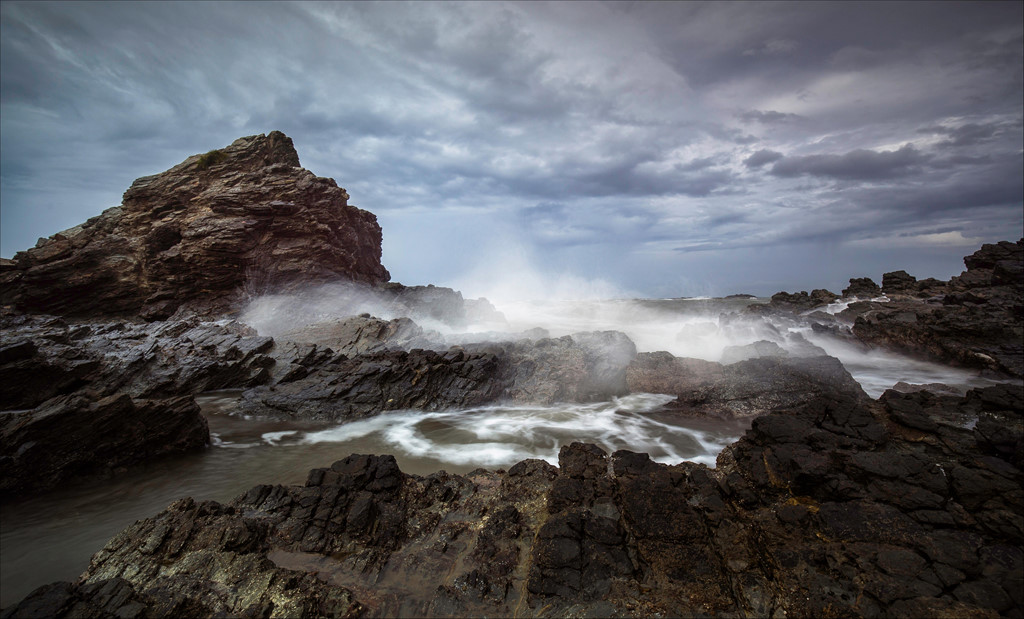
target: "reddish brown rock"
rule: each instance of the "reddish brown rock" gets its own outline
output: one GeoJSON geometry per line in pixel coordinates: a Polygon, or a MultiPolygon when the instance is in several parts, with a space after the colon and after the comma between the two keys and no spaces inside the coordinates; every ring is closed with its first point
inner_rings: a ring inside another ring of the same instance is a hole
{"type": "Polygon", "coordinates": [[[214,312],[228,310],[241,295],[269,290],[289,290],[303,284],[341,280],[375,284],[386,282],[390,276],[380,262],[382,232],[373,214],[348,204],[348,194],[331,179],[318,177],[301,167],[290,138],[277,131],[239,139],[223,149],[190,157],[163,173],[137,179],[125,193],[122,204],[71,229],[42,240],[33,248],[20,253],[0,271],[0,303],[14,305],[20,310],[71,316],[139,314],[151,320],[168,317],[184,304],[214,312]]]}

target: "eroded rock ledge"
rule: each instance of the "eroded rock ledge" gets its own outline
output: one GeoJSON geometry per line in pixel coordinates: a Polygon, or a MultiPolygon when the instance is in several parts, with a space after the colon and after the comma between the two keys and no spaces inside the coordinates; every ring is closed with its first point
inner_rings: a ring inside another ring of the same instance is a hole
{"type": "Polygon", "coordinates": [[[2,614],[5,619],[33,612],[57,617],[150,616],[185,613],[195,616],[441,616],[460,615],[623,616],[659,614],[665,616],[1020,616],[1024,607],[1020,585],[1024,567],[1022,389],[1006,385],[972,391],[964,398],[888,392],[879,400],[824,398],[757,418],[745,437],[721,453],[716,470],[688,462],[666,467],[628,450],[608,455],[595,446],[576,443],[562,448],[558,468],[532,459],[504,471],[476,471],[463,477],[442,472],[424,478],[403,474],[391,456],[352,456],[310,474],[305,486],[257,486],[226,505],[182,499],[161,513],[127,528],[96,555],[80,582],[44,586],[2,614]]]}

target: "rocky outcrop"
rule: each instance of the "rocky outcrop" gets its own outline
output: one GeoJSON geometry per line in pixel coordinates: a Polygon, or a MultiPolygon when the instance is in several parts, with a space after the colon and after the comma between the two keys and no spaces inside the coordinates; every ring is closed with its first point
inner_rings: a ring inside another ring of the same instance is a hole
{"type": "Polygon", "coordinates": [[[619,332],[578,333],[560,338],[457,346],[444,350],[380,350],[352,356],[335,354],[330,348],[319,348],[292,364],[288,373],[273,383],[244,391],[240,406],[249,414],[306,419],[351,419],[399,409],[438,410],[455,407],[471,407],[501,402],[540,404],[599,401],[628,393],[625,370],[636,354],[635,344],[619,332]]]}
{"type": "Polygon", "coordinates": [[[883,274],[881,290],[886,294],[910,294],[918,291],[918,283],[915,277],[902,270],[883,274]]]}
{"type": "Polygon", "coordinates": [[[0,303],[13,305],[22,310],[76,316],[140,315],[148,319],[165,319],[184,305],[214,313],[230,309],[240,296],[341,279],[377,285],[390,279],[381,262],[381,231],[374,215],[348,204],[348,194],[331,179],[318,177],[301,167],[290,138],[276,131],[239,139],[222,149],[191,157],[163,173],[137,179],[125,193],[122,204],[15,255],[14,263],[0,272],[0,303]]]}
{"type": "Polygon", "coordinates": [[[690,415],[738,419],[752,418],[776,409],[797,406],[825,395],[858,399],[867,397],[860,386],[836,358],[826,356],[791,357],[774,354],[745,359],[727,365],[695,359],[682,359],[663,352],[640,353],[627,369],[627,382],[630,390],[675,395],[676,400],[668,404],[667,408],[690,415]]]}
{"type": "Polygon", "coordinates": [[[815,289],[809,294],[805,291],[791,294],[786,292],[779,292],[771,296],[770,306],[774,308],[790,311],[801,311],[808,310],[826,305],[839,299],[840,297],[829,291],[824,289],[815,289]]]}
{"type": "Polygon", "coordinates": [[[124,530],[96,555],[79,583],[47,585],[4,612],[4,619],[34,612],[61,618],[78,608],[149,618],[173,607],[194,616],[310,616],[326,614],[376,616],[862,616],[1019,616],[1024,608],[1020,585],[1024,563],[1022,436],[1024,394],[1019,387],[1000,386],[971,392],[962,398],[888,392],[878,401],[824,397],[757,418],[745,437],[721,453],[717,468],[686,462],[670,466],[654,463],[645,455],[620,450],[610,456],[595,446],[576,443],[561,448],[558,468],[537,460],[522,461],[505,472],[479,470],[462,477],[441,472],[424,478],[401,473],[391,456],[352,456],[310,473],[305,486],[258,486],[226,505],[184,499],[124,530]]]}
{"type": "Polygon", "coordinates": [[[0,349],[0,495],[24,494],[50,488],[72,478],[105,475],[167,455],[203,448],[209,441],[207,424],[191,396],[204,390],[251,386],[270,380],[275,359],[265,354],[273,347],[273,339],[258,336],[250,329],[233,322],[213,323],[190,319],[153,324],[130,322],[75,322],[53,317],[1,314],[0,329],[4,344],[0,349]]]}
{"type": "Polygon", "coordinates": [[[193,318],[150,324],[128,321],[77,321],[48,316],[30,316],[0,313],[0,329],[5,345],[0,350],[0,410],[33,408],[56,396],[68,395],[84,388],[104,396],[119,393],[142,399],[172,397],[216,389],[245,387],[268,382],[276,360],[267,354],[275,346],[272,338],[259,336],[250,328],[233,321],[208,322],[193,318]]]}
{"type": "Polygon", "coordinates": [[[279,340],[303,344],[311,344],[328,347],[334,352],[348,356],[388,350],[410,350],[416,348],[444,349],[443,336],[435,332],[426,332],[409,318],[398,318],[390,320],[384,320],[365,314],[346,318],[323,321],[289,330],[284,332],[279,336],[279,340]]]}
{"type": "Polygon", "coordinates": [[[851,278],[849,286],[841,292],[844,298],[851,298],[856,297],[866,299],[877,297],[881,294],[881,290],[877,284],[870,278],[865,277],[863,278],[851,278]]]}
{"type": "Polygon", "coordinates": [[[350,358],[344,355],[335,355],[327,348],[322,363],[294,364],[291,371],[274,384],[252,388],[243,393],[239,408],[247,414],[284,418],[340,420],[361,418],[386,411],[403,409],[438,410],[454,407],[472,407],[494,402],[502,395],[505,384],[499,379],[499,358],[492,353],[468,353],[455,349],[443,353],[418,349],[407,352],[399,350],[368,353],[350,358]]]}
{"type": "Polygon", "coordinates": [[[864,342],[911,353],[948,363],[988,370],[1000,375],[1024,376],[1024,240],[1014,243],[1004,242],[985,246],[964,260],[968,270],[951,280],[943,297],[930,302],[904,300],[887,304],[872,304],[856,308],[852,306],[846,316],[854,320],[853,333],[864,342]]]}

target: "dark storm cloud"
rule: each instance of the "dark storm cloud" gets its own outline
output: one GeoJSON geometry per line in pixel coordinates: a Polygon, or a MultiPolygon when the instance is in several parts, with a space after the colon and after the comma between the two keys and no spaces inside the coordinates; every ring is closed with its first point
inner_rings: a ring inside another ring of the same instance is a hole
{"type": "Polygon", "coordinates": [[[891,179],[914,174],[929,158],[911,145],[906,145],[897,150],[891,151],[878,151],[859,149],[841,155],[821,154],[782,158],[773,165],[771,174],[782,177],[791,177],[805,175],[824,177],[843,180],[868,180],[891,179]]]}
{"type": "Polygon", "coordinates": [[[743,160],[743,164],[749,168],[758,168],[783,158],[783,154],[778,152],[766,149],[762,149],[755,152],[747,158],[743,160]]]}
{"type": "Polygon", "coordinates": [[[948,135],[949,139],[939,144],[946,146],[968,146],[987,141],[997,135],[1000,131],[1000,125],[996,123],[983,124],[975,123],[970,123],[955,127],[945,127],[939,126],[920,129],[919,133],[927,133],[948,135]]]}
{"type": "Polygon", "coordinates": [[[682,255],[775,248],[784,253],[815,243],[858,248],[862,243],[945,244],[960,253],[977,239],[1020,238],[1024,10],[1021,3],[252,3],[3,3],[0,24],[0,178],[3,256],[111,207],[134,178],[166,169],[191,154],[223,146],[239,136],[281,129],[294,139],[303,165],[346,186],[354,203],[377,214],[385,230],[385,262],[396,278],[434,284],[466,267],[464,251],[488,252],[486,239],[514,237],[543,264],[577,266],[588,276],[604,277],[603,269],[640,288],[658,290],[660,273],[688,270],[682,255]]]}

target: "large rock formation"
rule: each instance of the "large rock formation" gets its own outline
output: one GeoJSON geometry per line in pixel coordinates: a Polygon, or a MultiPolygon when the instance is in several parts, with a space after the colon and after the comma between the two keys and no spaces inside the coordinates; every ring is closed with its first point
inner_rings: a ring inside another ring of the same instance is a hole
{"type": "Polygon", "coordinates": [[[391,456],[352,456],[310,473],[305,486],[257,486],[227,504],[180,499],[158,515],[130,525],[95,556],[80,582],[44,585],[1,616],[101,617],[212,616],[559,616],[968,617],[1022,616],[1024,551],[1021,388],[1004,386],[973,391],[963,398],[889,392],[878,401],[825,397],[758,418],[745,437],[722,452],[715,469],[688,462],[666,467],[629,450],[608,455],[595,446],[575,443],[562,448],[558,467],[528,459],[505,471],[419,477],[402,473],[391,456]]]}
{"type": "Polygon", "coordinates": [[[215,312],[229,308],[240,293],[290,289],[297,285],[341,279],[377,285],[390,279],[381,262],[381,231],[373,214],[348,204],[348,194],[331,179],[318,177],[301,167],[291,139],[276,130],[268,134],[241,138],[225,148],[190,157],[163,173],[137,179],[125,193],[122,204],[19,253],[0,273],[0,302],[27,311],[81,316],[139,314],[151,320],[169,317],[184,303],[215,312]]]}

